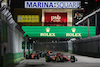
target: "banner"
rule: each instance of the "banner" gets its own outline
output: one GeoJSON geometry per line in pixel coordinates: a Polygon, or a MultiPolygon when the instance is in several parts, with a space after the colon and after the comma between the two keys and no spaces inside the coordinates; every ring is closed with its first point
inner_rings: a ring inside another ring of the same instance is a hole
{"type": "MultiPolygon", "coordinates": [[[[82,27],[76,26],[69,27],[65,26],[22,26],[22,28],[25,33],[24,34],[24,38],[27,34],[29,37],[41,37],[39,38],[44,37],[55,37],[68,38],[81,38],[88,37],[88,27],[86,26],[80,26],[82,27]]],[[[90,26],[89,29],[89,36],[95,36],[96,34],[96,27],[94,26],[90,26]]]]}
{"type": "Polygon", "coordinates": [[[42,8],[40,9],[45,8],[61,8],[62,10],[62,8],[66,9],[70,8],[74,9],[72,8],[81,8],[81,1],[25,1],[25,8],[42,8]]]}
{"type": "Polygon", "coordinates": [[[45,12],[45,13],[44,26],[48,25],[47,26],[49,25],[52,26],[67,26],[67,13],[65,12],[66,13],[62,12],[45,12]]]}
{"type": "Polygon", "coordinates": [[[19,22],[24,23],[26,22],[26,23],[30,22],[35,23],[39,23],[39,15],[18,15],[17,18],[17,22],[21,23],[19,22]]]}

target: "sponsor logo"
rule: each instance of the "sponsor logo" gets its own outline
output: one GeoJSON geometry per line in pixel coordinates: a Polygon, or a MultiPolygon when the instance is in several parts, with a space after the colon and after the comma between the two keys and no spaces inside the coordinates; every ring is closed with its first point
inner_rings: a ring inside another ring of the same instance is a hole
{"type": "Polygon", "coordinates": [[[40,33],[40,36],[55,36],[55,33],[40,33]]]}
{"type": "Polygon", "coordinates": [[[81,8],[80,5],[81,2],[79,1],[60,1],[62,2],[58,1],[59,2],[55,1],[51,2],[52,1],[25,1],[25,8],[81,8]]]}
{"type": "Polygon", "coordinates": [[[81,33],[66,33],[66,36],[73,37],[81,37],[81,33]]]}
{"type": "Polygon", "coordinates": [[[71,29],[73,33],[66,33],[66,36],[73,37],[81,37],[81,33],[74,33],[76,32],[76,28],[73,28],[71,29]]]}
{"type": "Polygon", "coordinates": [[[49,32],[50,30],[50,28],[48,26],[46,29],[46,32],[49,32]]]}
{"type": "Polygon", "coordinates": [[[74,18],[79,19],[77,20],[81,20],[83,17],[83,13],[80,13],[76,12],[74,18]]]}
{"type": "Polygon", "coordinates": [[[55,36],[55,33],[48,33],[50,32],[50,28],[48,27],[45,29],[47,33],[40,33],[40,36],[55,36]]]}
{"type": "Polygon", "coordinates": [[[71,29],[73,33],[76,31],[76,28],[73,28],[71,29]]]}
{"type": "Polygon", "coordinates": [[[39,21],[39,15],[18,15],[17,20],[17,22],[24,22],[22,23],[27,22],[31,22],[38,23],[39,21]]]}
{"type": "Polygon", "coordinates": [[[20,15],[18,18],[18,22],[20,22],[22,18],[20,15]]]}
{"type": "Polygon", "coordinates": [[[58,16],[51,16],[51,21],[56,22],[60,22],[61,20],[61,16],[57,15],[58,16]]]}

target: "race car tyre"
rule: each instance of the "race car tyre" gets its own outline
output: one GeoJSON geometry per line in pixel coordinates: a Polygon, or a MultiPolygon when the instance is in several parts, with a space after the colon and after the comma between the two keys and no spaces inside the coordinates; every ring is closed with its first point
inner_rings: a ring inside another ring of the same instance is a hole
{"type": "Polygon", "coordinates": [[[51,61],[47,61],[45,62],[49,62],[51,61]]]}
{"type": "Polygon", "coordinates": [[[50,62],[50,60],[46,59],[46,62],[50,62]]]}
{"type": "Polygon", "coordinates": [[[39,59],[39,56],[37,56],[37,59],[39,59]]]}
{"type": "Polygon", "coordinates": [[[56,58],[56,62],[58,62],[58,58],[56,58]]]}
{"type": "Polygon", "coordinates": [[[60,61],[63,62],[64,62],[64,58],[62,57],[60,57],[60,61]]]}
{"type": "Polygon", "coordinates": [[[75,63],[75,61],[70,61],[73,63],[75,63]]]}
{"type": "Polygon", "coordinates": [[[76,61],[73,59],[71,59],[71,62],[74,63],[76,61]]]}
{"type": "Polygon", "coordinates": [[[70,60],[72,60],[70,61],[74,63],[75,61],[75,56],[71,56],[70,60]]]}
{"type": "Polygon", "coordinates": [[[60,59],[61,62],[64,62],[64,59],[60,59]]]}
{"type": "Polygon", "coordinates": [[[30,56],[26,55],[26,59],[29,59],[29,57],[30,56]]]}
{"type": "Polygon", "coordinates": [[[46,62],[50,62],[50,60],[46,58],[46,60],[45,58],[46,62]]]}
{"type": "Polygon", "coordinates": [[[36,59],[36,57],[35,55],[33,59],[36,59]]]}

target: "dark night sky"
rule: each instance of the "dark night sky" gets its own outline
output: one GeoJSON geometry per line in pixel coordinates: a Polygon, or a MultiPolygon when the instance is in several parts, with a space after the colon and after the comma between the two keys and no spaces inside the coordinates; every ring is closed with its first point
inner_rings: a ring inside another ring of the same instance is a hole
{"type": "Polygon", "coordinates": [[[94,0],[85,0],[83,1],[88,1],[88,4],[87,5],[83,3],[85,2],[82,1],[82,6],[85,10],[86,15],[87,14],[92,12],[90,11],[93,11],[99,7],[100,7],[100,0],[97,0],[97,2],[94,0]]]}

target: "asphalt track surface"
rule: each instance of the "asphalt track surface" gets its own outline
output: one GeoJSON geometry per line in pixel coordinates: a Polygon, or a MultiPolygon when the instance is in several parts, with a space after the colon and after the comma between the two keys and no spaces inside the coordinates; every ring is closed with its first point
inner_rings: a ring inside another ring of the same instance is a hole
{"type": "Polygon", "coordinates": [[[66,56],[66,54],[70,57],[72,55],[74,55],[77,59],[78,60],[74,63],[69,62],[71,61],[67,62],[45,62],[45,58],[40,58],[39,60],[37,59],[26,59],[15,65],[7,66],[10,67],[100,67],[100,58],[95,58],[83,56],[72,54],[64,52],[62,53],[65,54],[66,56]]]}

